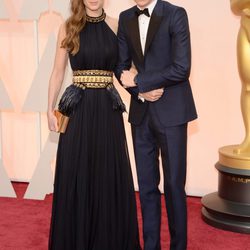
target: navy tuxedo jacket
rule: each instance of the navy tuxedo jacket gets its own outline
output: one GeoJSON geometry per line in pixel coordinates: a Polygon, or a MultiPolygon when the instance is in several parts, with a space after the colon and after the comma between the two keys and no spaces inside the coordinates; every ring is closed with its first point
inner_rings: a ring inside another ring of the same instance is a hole
{"type": "Polygon", "coordinates": [[[122,70],[129,70],[133,62],[138,72],[137,79],[137,87],[126,89],[132,94],[129,116],[129,122],[134,125],[140,125],[147,110],[150,104],[157,114],[161,123],[165,126],[174,126],[182,124],[192,120],[197,117],[196,111],[189,80],[191,61],[191,52],[189,28],[187,15],[185,10],[162,0],[158,0],[151,17],[148,30],[144,55],[143,55],[140,41],[138,17],[135,11],[137,7],[135,6],[125,11],[120,14],[118,32],[119,54],[119,59],[115,74],[119,81],[122,70]],[[162,97],[157,102],[141,102],[138,98],[138,94],[163,87],[165,89],[162,97]]]}

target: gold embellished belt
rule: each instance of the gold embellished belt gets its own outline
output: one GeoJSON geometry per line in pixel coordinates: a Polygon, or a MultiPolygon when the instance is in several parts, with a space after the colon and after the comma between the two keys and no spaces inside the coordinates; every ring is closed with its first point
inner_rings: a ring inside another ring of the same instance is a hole
{"type": "Polygon", "coordinates": [[[106,89],[109,96],[110,96],[114,110],[123,112],[127,110],[118,92],[113,84],[113,71],[95,70],[78,70],[73,72],[73,84],[67,87],[60,100],[58,106],[58,110],[55,114],[58,120],[58,127],[60,128],[60,132],[64,133],[68,122],[69,117],[73,114],[78,104],[83,97],[84,90],[87,88],[106,89]]]}
{"type": "Polygon", "coordinates": [[[113,73],[112,71],[98,70],[76,70],[78,71],[73,71],[73,85],[74,85],[83,89],[90,88],[106,88],[113,85],[113,73]]]}

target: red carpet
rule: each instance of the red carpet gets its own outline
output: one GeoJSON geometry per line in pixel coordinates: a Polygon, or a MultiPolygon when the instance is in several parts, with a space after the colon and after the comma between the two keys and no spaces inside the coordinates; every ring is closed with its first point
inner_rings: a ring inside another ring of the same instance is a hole
{"type": "MultiPolygon", "coordinates": [[[[28,184],[20,183],[15,183],[14,186],[18,197],[17,199],[9,198],[0,198],[0,250],[46,250],[48,237],[50,218],[52,195],[47,196],[44,201],[24,200],[22,198],[28,184]]],[[[250,250],[250,236],[246,235],[219,230],[209,226],[202,221],[200,213],[201,207],[200,199],[188,197],[188,208],[189,226],[188,231],[189,235],[188,246],[188,250],[250,250]]],[[[167,229],[167,222],[165,209],[163,209],[162,236],[162,250],[169,250],[169,237],[167,229]]],[[[138,214],[140,225],[140,233],[141,231],[141,214],[138,208],[138,214]]]]}

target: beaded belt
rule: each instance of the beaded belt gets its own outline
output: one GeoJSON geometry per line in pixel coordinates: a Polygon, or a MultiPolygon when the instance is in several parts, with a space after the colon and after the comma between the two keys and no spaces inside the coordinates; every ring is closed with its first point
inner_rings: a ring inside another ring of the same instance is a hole
{"type": "Polygon", "coordinates": [[[113,73],[112,71],[98,70],[76,70],[78,71],[73,71],[73,85],[74,85],[83,89],[90,88],[103,88],[112,87],[113,85],[113,73]]]}
{"type": "Polygon", "coordinates": [[[106,89],[111,99],[114,110],[117,110],[123,112],[127,110],[118,92],[113,84],[113,71],[97,70],[78,70],[73,72],[73,83],[69,86],[67,88],[63,94],[58,105],[58,109],[62,115],[69,117],[73,114],[78,104],[83,97],[83,93],[86,88],[99,89],[106,89]]]}

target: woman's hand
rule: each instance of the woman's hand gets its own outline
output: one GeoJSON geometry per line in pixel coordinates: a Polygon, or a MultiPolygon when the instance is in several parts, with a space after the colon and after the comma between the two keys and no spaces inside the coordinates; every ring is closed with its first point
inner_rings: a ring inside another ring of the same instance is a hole
{"type": "Polygon", "coordinates": [[[137,71],[135,69],[131,69],[128,71],[129,70],[123,71],[123,73],[121,75],[121,81],[124,87],[127,88],[131,87],[135,87],[136,85],[134,81],[135,76],[137,75],[137,71]]]}
{"type": "Polygon", "coordinates": [[[57,118],[56,117],[53,112],[54,111],[48,111],[47,114],[48,123],[48,127],[50,131],[57,132],[58,130],[57,118]]]}

